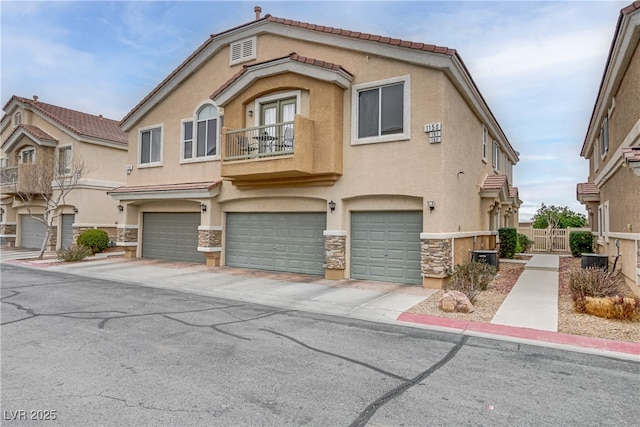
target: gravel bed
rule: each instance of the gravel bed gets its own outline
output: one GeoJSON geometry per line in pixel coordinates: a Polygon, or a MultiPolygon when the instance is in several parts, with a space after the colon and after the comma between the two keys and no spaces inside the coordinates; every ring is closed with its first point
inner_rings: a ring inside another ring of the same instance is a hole
{"type": "MultiPolygon", "coordinates": [[[[578,313],[574,311],[568,287],[568,279],[570,270],[574,268],[580,268],[580,258],[560,257],[559,284],[558,321],[558,332],[622,341],[635,342],[640,342],[640,318],[632,322],[606,319],[591,315],[578,313]]],[[[476,298],[474,305],[475,309],[474,313],[447,313],[440,311],[437,307],[437,302],[445,291],[439,290],[428,298],[408,310],[411,313],[489,323],[524,269],[524,264],[517,264],[501,261],[498,275],[494,281],[490,283],[487,290],[480,293],[476,298]]]]}

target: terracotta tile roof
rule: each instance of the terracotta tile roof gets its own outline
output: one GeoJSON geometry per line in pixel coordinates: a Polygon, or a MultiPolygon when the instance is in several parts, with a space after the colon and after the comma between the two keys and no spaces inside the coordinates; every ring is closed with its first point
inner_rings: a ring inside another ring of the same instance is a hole
{"type": "Polygon", "coordinates": [[[585,182],[587,183],[578,183],[577,186],[577,195],[595,194],[599,194],[599,190],[598,188],[594,183],[590,182],[585,182]]]}
{"type": "Polygon", "coordinates": [[[43,140],[47,140],[57,142],[57,140],[53,137],[43,130],[36,126],[29,125],[23,124],[19,124],[16,128],[12,133],[12,135],[21,129],[25,131],[36,138],[43,140]]]}
{"type": "Polygon", "coordinates": [[[259,66],[289,58],[293,61],[311,65],[336,71],[342,71],[347,73],[352,76],[353,75],[339,65],[316,59],[301,56],[295,53],[288,54],[287,56],[249,65],[245,65],[242,69],[223,84],[211,94],[210,98],[213,99],[230,86],[253,67],[259,66]]]}
{"type": "Polygon", "coordinates": [[[271,22],[320,32],[333,34],[362,40],[366,40],[396,46],[448,55],[453,55],[457,52],[453,49],[429,44],[412,42],[399,39],[341,29],[337,28],[318,25],[286,19],[274,17],[266,14],[265,19],[271,22]]]}
{"type": "Polygon", "coordinates": [[[124,123],[129,118],[145,103],[151,98],[168,82],[184,68],[215,39],[220,36],[254,24],[257,22],[264,21],[325,33],[334,34],[355,39],[371,41],[401,47],[453,56],[458,54],[455,49],[428,44],[411,42],[393,38],[357,32],[285,19],[281,18],[277,18],[268,14],[259,20],[250,22],[219,33],[213,34],[175,69],[150,92],[129,112],[121,119],[120,123],[124,123]]]}
{"type": "Polygon", "coordinates": [[[509,196],[513,198],[518,198],[519,196],[518,188],[517,187],[513,187],[509,186],[509,196]]]}
{"type": "Polygon", "coordinates": [[[155,185],[133,186],[125,186],[117,188],[109,192],[111,194],[139,192],[177,191],[198,190],[209,190],[221,185],[222,181],[214,181],[210,182],[185,183],[175,184],[161,184],[155,185]]]}
{"type": "Polygon", "coordinates": [[[640,9],[640,1],[635,1],[621,10],[621,14],[624,15],[628,14],[636,10],[640,9]]]}
{"type": "Polygon", "coordinates": [[[626,163],[633,161],[635,161],[640,162],[640,146],[636,147],[627,147],[622,149],[623,158],[626,163]]]}
{"type": "Polygon", "coordinates": [[[507,177],[504,175],[488,175],[483,183],[481,188],[484,190],[498,190],[505,186],[507,182],[507,177]]]}
{"type": "Polygon", "coordinates": [[[9,103],[14,99],[26,105],[51,119],[62,126],[78,135],[98,138],[124,144],[128,143],[127,135],[122,130],[119,126],[119,122],[114,120],[77,111],[31,99],[15,96],[3,107],[6,109],[9,103]]]}

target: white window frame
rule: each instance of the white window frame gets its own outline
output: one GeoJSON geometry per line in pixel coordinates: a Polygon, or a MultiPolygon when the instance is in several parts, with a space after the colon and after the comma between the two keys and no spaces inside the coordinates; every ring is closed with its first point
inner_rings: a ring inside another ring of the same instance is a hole
{"type": "Polygon", "coordinates": [[[13,117],[13,125],[16,126],[22,124],[22,113],[20,112],[16,112],[13,117]]]}
{"type": "Polygon", "coordinates": [[[33,164],[35,163],[36,155],[36,151],[35,147],[26,147],[22,149],[21,148],[19,155],[19,163],[22,164],[33,164]],[[28,163],[24,161],[24,154],[27,152],[32,152],[31,161],[29,162],[28,163]]]}
{"type": "Polygon", "coordinates": [[[164,132],[164,124],[157,124],[138,129],[138,150],[137,156],[138,168],[145,168],[162,166],[163,162],[164,132]],[[154,130],[155,129],[160,129],[160,147],[159,160],[154,162],[150,160],[148,163],[142,163],[142,134],[145,132],[154,130]]]}
{"type": "Polygon", "coordinates": [[[482,159],[486,164],[487,160],[487,156],[488,136],[488,132],[487,128],[483,124],[482,129],[482,159]]]}
{"type": "Polygon", "coordinates": [[[295,90],[293,91],[279,92],[271,94],[255,99],[253,108],[254,126],[260,126],[260,122],[261,110],[263,104],[267,104],[272,103],[276,101],[281,100],[292,98],[296,97],[296,114],[300,114],[301,110],[301,102],[302,94],[301,90],[295,90]]]}
{"type": "Polygon", "coordinates": [[[8,164],[9,159],[7,157],[4,157],[0,158],[0,167],[4,168],[8,167],[9,162],[8,164]]]}
{"type": "Polygon", "coordinates": [[[223,120],[224,114],[222,109],[218,108],[214,103],[205,101],[198,105],[193,114],[193,117],[181,120],[180,125],[180,142],[181,146],[180,151],[180,163],[194,163],[198,162],[218,160],[221,158],[220,154],[221,148],[223,120]],[[197,133],[198,113],[204,106],[212,106],[217,111],[216,128],[216,154],[214,155],[197,156],[197,133]],[[192,122],[192,158],[185,158],[184,142],[185,144],[184,133],[184,123],[192,122]]]}
{"type": "Polygon", "coordinates": [[[410,75],[406,75],[393,78],[360,84],[352,86],[352,116],[351,120],[352,124],[352,138],[351,145],[359,145],[375,143],[382,143],[396,141],[407,140],[411,138],[411,79],[410,75]],[[362,138],[358,138],[358,127],[359,117],[358,104],[359,106],[358,94],[362,91],[378,88],[398,83],[403,83],[403,132],[389,135],[384,135],[362,138]]]}
{"type": "Polygon", "coordinates": [[[56,153],[57,158],[56,167],[56,175],[61,176],[69,176],[72,172],[73,160],[73,149],[72,145],[64,145],[66,146],[61,146],[57,148],[56,153]],[[65,167],[65,171],[62,173],[60,173],[61,164],[61,160],[60,155],[63,150],[66,151],[68,150],[69,154],[67,160],[69,164],[65,167]]]}
{"type": "Polygon", "coordinates": [[[495,140],[493,140],[492,151],[492,165],[494,169],[497,173],[500,169],[499,165],[500,159],[500,150],[498,142],[495,140]]]}
{"type": "Polygon", "coordinates": [[[595,139],[594,150],[593,161],[594,171],[597,171],[599,167],[599,156],[600,158],[599,149],[599,138],[601,137],[599,137],[595,139]]]}
{"type": "Polygon", "coordinates": [[[230,65],[234,65],[240,63],[254,59],[257,57],[257,36],[252,37],[234,42],[229,45],[229,51],[230,65]],[[239,55],[236,57],[234,57],[234,52],[239,51],[239,55]]]}
{"type": "Polygon", "coordinates": [[[609,129],[608,131],[609,124],[608,122],[609,120],[607,116],[602,123],[600,135],[601,145],[600,155],[603,159],[607,155],[609,147],[609,129]]]}

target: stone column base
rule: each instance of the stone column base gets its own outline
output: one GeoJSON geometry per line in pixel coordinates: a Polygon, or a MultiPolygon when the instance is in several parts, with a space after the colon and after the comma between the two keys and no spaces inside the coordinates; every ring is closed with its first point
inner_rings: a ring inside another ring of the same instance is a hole
{"type": "Polygon", "coordinates": [[[344,278],[344,270],[329,269],[325,269],[325,279],[330,280],[343,280],[344,278]]]}
{"type": "Polygon", "coordinates": [[[136,258],[137,256],[137,246],[125,246],[127,247],[123,247],[125,254],[125,258],[130,258],[128,259],[136,258]]]}
{"type": "Polygon", "coordinates": [[[211,267],[220,267],[221,257],[221,253],[219,252],[206,252],[204,253],[206,260],[206,266],[211,267]]]}
{"type": "Polygon", "coordinates": [[[448,278],[444,277],[423,277],[423,281],[422,288],[437,289],[444,289],[448,281],[448,278]]]}

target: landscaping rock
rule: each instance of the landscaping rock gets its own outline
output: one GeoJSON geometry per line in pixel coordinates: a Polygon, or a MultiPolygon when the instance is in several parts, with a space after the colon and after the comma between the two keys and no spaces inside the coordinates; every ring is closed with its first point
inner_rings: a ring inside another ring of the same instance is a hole
{"type": "Polygon", "coordinates": [[[457,291],[449,291],[444,294],[437,302],[437,306],[441,311],[448,312],[452,312],[471,313],[474,311],[474,307],[469,300],[466,295],[461,292],[457,291]]]}

